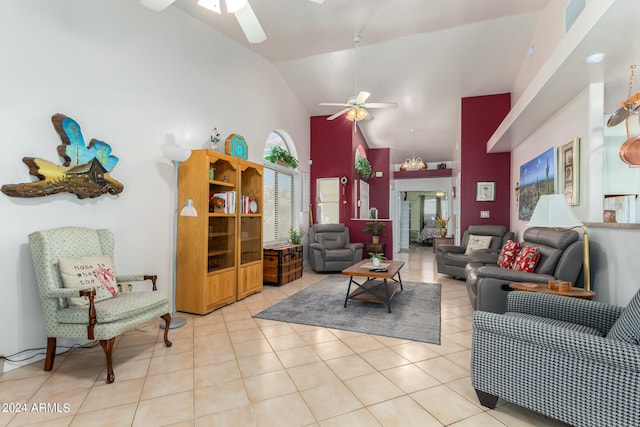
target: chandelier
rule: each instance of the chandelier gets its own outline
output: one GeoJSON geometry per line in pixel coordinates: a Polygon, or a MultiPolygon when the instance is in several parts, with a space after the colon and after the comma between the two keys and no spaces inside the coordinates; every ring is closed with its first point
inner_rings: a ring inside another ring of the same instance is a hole
{"type": "Polygon", "coordinates": [[[400,170],[410,170],[408,171],[417,170],[421,170],[426,169],[426,165],[421,158],[415,158],[415,135],[416,129],[409,129],[412,133],[413,155],[411,159],[407,158],[401,166],[400,170]]]}

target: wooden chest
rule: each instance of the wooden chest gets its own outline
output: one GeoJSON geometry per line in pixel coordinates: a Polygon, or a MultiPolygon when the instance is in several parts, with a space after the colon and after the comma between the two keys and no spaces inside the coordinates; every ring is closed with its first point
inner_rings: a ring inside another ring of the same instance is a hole
{"type": "Polygon", "coordinates": [[[263,252],[263,283],[271,285],[282,285],[302,277],[303,271],[302,262],[303,264],[303,249],[302,245],[286,244],[277,244],[264,247],[263,252]]]}

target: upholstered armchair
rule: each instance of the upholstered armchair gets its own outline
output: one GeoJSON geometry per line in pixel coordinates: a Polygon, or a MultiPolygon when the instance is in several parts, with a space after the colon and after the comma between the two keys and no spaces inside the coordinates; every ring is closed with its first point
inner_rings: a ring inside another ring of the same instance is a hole
{"type": "Polygon", "coordinates": [[[31,233],[28,238],[46,324],[47,346],[44,370],[49,371],[53,368],[57,338],[85,338],[91,340],[98,340],[106,356],[107,374],[106,383],[112,383],[115,378],[112,365],[112,353],[116,336],[160,316],[164,321],[164,343],[168,348],[173,344],[167,339],[171,319],[167,292],[155,290],[156,276],[139,275],[117,276],[113,267],[114,239],[111,231],[76,227],[65,227],[50,230],[31,233]],[[118,292],[116,286],[144,280],[152,280],[153,291],[118,292]]]}
{"type": "Polygon", "coordinates": [[[311,266],[315,272],[323,272],[340,271],[354,264],[362,259],[363,243],[350,243],[349,230],[344,224],[314,224],[308,231],[310,248],[309,250],[311,266]]]}
{"type": "Polygon", "coordinates": [[[625,308],[593,301],[541,293],[515,291],[508,294],[506,314],[474,311],[472,325],[471,379],[481,404],[493,410],[499,398],[574,426],[640,426],[640,316],[640,290],[625,308]]]}
{"type": "Polygon", "coordinates": [[[437,268],[438,273],[442,274],[446,274],[455,278],[465,278],[465,267],[469,262],[481,260],[484,263],[496,263],[500,250],[506,241],[514,238],[513,232],[507,231],[506,226],[494,225],[471,225],[464,233],[460,246],[454,245],[438,245],[436,256],[437,268]],[[471,236],[490,236],[491,240],[488,249],[481,252],[475,253],[476,252],[467,253],[467,247],[471,236]]]}
{"type": "Polygon", "coordinates": [[[474,262],[467,264],[465,273],[467,290],[472,307],[477,310],[501,313],[505,311],[507,298],[508,286],[510,282],[525,282],[546,283],[550,280],[559,280],[571,282],[575,285],[582,269],[584,260],[583,243],[579,238],[579,234],[574,230],[558,230],[542,227],[532,227],[525,230],[521,244],[537,248],[540,252],[540,258],[533,272],[516,271],[512,269],[499,267],[496,263],[474,262]]]}

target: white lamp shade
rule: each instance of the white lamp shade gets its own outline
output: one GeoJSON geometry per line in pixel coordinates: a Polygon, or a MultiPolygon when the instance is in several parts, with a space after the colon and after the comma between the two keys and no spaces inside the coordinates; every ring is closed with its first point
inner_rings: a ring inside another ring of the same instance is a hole
{"type": "Polygon", "coordinates": [[[188,199],[180,213],[180,216],[196,217],[197,216],[197,212],[193,205],[193,203],[192,199],[188,199]]]}
{"type": "Polygon", "coordinates": [[[578,227],[583,225],[573,214],[563,194],[553,194],[549,195],[542,195],[539,200],[527,226],[531,227],[535,226],[542,227],[569,228],[578,227]]]}
{"type": "Polygon", "coordinates": [[[186,160],[191,156],[191,151],[185,148],[178,145],[174,142],[168,142],[161,146],[163,154],[168,160],[181,162],[186,160]]]}

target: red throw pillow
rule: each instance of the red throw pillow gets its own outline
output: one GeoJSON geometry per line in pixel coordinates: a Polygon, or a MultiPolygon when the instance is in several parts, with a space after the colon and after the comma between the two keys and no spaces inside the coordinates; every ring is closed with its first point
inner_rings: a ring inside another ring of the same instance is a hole
{"type": "Polygon", "coordinates": [[[520,244],[509,239],[503,246],[497,261],[498,266],[502,268],[510,269],[512,266],[517,254],[520,250],[520,244]]]}
{"type": "Polygon", "coordinates": [[[528,272],[530,273],[534,271],[540,259],[540,253],[538,248],[525,245],[520,251],[516,257],[511,268],[518,271],[528,272]]]}

